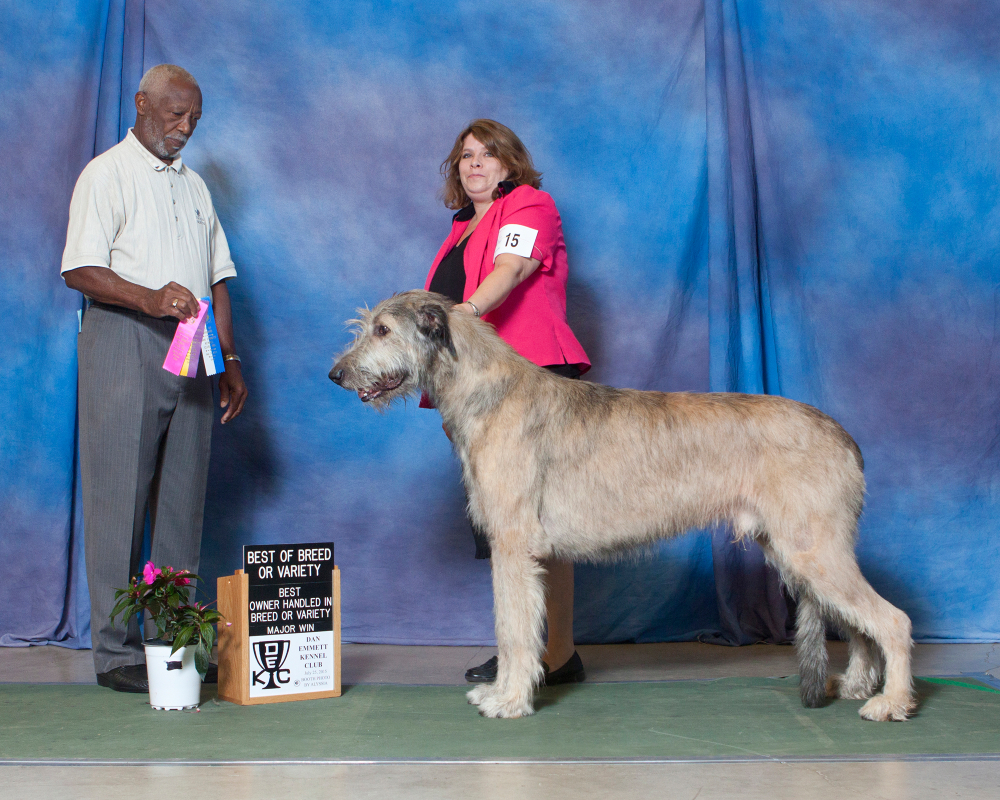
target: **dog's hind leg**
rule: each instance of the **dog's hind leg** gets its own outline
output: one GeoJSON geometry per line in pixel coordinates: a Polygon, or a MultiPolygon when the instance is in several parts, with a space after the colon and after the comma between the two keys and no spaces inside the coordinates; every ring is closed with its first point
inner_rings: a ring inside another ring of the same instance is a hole
{"type": "Polygon", "coordinates": [[[542,631],[545,605],[543,571],[539,563],[524,550],[510,547],[509,543],[494,541],[492,549],[492,566],[496,636],[498,647],[498,671],[495,683],[478,686],[466,694],[470,703],[478,706],[481,715],[494,718],[515,718],[533,714],[533,692],[543,677],[541,657],[543,645],[542,631]]]}
{"type": "Polygon", "coordinates": [[[800,696],[803,705],[808,708],[816,708],[824,705],[827,695],[827,682],[828,652],[826,644],[826,628],[819,604],[805,591],[799,591],[796,618],[795,645],[799,663],[800,685],[800,696]]]}
{"type": "Polygon", "coordinates": [[[886,677],[883,693],[872,697],[859,711],[862,717],[875,721],[904,720],[915,706],[910,663],[912,642],[910,621],[907,615],[879,596],[861,574],[852,552],[837,552],[831,540],[821,553],[811,552],[791,556],[788,566],[795,577],[823,606],[827,607],[849,627],[871,638],[881,649],[886,659],[886,677]]]}
{"type": "Polygon", "coordinates": [[[836,695],[843,699],[868,699],[875,693],[881,679],[884,667],[881,652],[874,641],[868,636],[848,626],[844,626],[849,637],[848,651],[849,655],[848,667],[844,674],[833,676],[830,687],[836,695]]]}

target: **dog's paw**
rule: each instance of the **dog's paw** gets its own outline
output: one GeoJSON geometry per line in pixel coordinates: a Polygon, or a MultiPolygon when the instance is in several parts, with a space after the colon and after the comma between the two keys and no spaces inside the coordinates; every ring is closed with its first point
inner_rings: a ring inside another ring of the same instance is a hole
{"type": "Polygon", "coordinates": [[[534,708],[531,700],[517,697],[505,697],[497,695],[489,695],[478,703],[480,715],[489,718],[519,718],[534,714],[534,708]]]}
{"type": "Polygon", "coordinates": [[[916,705],[911,697],[904,697],[900,699],[892,699],[883,694],[872,696],[861,708],[858,712],[862,718],[873,721],[905,721],[916,705]]]}
{"type": "Polygon", "coordinates": [[[493,684],[481,684],[468,691],[466,695],[469,704],[479,706],[494,690],[493,684]]]}

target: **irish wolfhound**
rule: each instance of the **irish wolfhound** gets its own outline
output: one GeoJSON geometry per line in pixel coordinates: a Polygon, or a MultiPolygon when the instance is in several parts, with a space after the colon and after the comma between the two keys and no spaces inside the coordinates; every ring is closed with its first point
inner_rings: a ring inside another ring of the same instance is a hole
{"type": "Polygon", "coordinates": [[[533,692],[542,677],[544,591],[540,558],[595,560],[691,530],[728,522],[737,538],[755,538],[798,599],[796,640],[802,700],[807,707],[820,706],[829,692],[843,698],[869,698],[859,712],[869,720],[903,720],[914,707],[910,666],[910,619],[875,592],[859,571],[853,548],[865,489],[859,447],[837,422],[810,406],[779,397],[726,394],[665,393],[619,389],[558,377],[518,356],[484,321],[453,310],[451,300],[425,291],[409,291],[361,312],[355,339],[330,371],[330,379],[379,409],[418,390],[426,391],[439,411],[461,460],[471,519],[490,537],[499,664],[496,682],[472,688],[467,697],[486,717],[518,717],[533,713],[533,692]],[[844,675],[826,680],[825,620],[835,621],[849,636],[849,664],[844,675]],[[884,676],[883,693],[873,696],[884,676]]]}

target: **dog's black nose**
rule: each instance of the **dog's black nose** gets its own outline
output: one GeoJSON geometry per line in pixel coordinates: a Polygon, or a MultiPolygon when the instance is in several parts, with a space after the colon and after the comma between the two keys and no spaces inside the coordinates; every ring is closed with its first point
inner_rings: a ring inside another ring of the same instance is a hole
{"type": "Polygon", "coordinates": [[[329,378],[334,382],[340,386],[344,376],[344,369],[339,369],[335,366],[331,370],[329,374],[329,378]]]}

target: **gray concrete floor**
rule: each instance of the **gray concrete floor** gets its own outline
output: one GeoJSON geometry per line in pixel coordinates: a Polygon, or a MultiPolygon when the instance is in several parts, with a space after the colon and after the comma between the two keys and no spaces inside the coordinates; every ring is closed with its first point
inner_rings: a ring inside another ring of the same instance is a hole
{"type": "Polygon", "coordinates": [[[151,767],[0,767],[0,799],[70,797],[82,800],[134,800],[153,792],[186,793],[203,797],[225,796],[245,800],[280,798],[349,798],[356,800],[403,798],[415,800],[582,800],[586,798],[669,798],[673,800],[774,800],[786,798],[800,800],[937,800],[955,798],[994,800],[1000,795],[1000,763],[990,762],[764,763],[742,764],[543,764],[341,765],[180,767],[167,765],[151,767]]]}
{"type": "MultiPolygon", "coordinates": [[[[872,798],[890,800],[927,800],[943,798],[1000,799],[1000,761],[927,760],[865,761],[837,761],[621,763],[469,763],[275,764],[115,766],[96,765],[61,767],[0,765],[0,799],[52,797],[110,800],[135,797],[150,788],[179,782],[205,796],[221,793],[247,800],[258,798],[473,798],[480,800],[503,798],[687,798],[702,800],[738,797],[743,800],[872,798]]],[[[738,649],[684,642],[671,644],[580,646],[589,681],[638,681],[727,677],[770,677],[796,673],[793,648],[761,645],[738,649]]],[[[461,685],[464,670],[494,654],[491,648],[412,647],[348,644],[343,647],[343,683],[350,684],[376,683],[461,685]]],[[[0,682],[94,683],[90,652],[52,647],[0,648],[0,682]]],[[[914,652],[914,673],[926,676],[978,674],[1000,679],[1000,644],[917,645],[914,652]]],[[[846,658],[845,646],[830,642],[832,666],[842,665],[846,658]]]]}
{"type": "MultiPolygon", "coordinates": [[[[797,674],[797,666],[792,646],[757,645],[733,648],[689,642],[683,643],[634,644],[579,646],[579,651],[591,682],[703,679],[726,677],[777,677],[797,674]]],[[[344,644],[342,655],[342,680],[343,684],[462,685],[465,670],[482,662],[497,652],[493,647],[440,647],[344,644]]],[[[0,682],[63,683],[96,683],[90,651],[52,647],[0,648],[0,682]]],[[[951,676],[988,673],[1000,680],[1000,643],[984,644],[919,644],[914,647],[913,674],[924,676],[951,676]]],[[[839,642],[828,642],[832,669],[842,669],[846,661],[846,644],[839,642]]]]}

